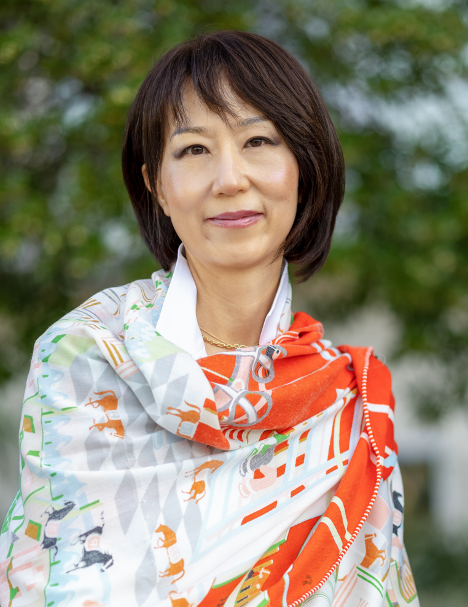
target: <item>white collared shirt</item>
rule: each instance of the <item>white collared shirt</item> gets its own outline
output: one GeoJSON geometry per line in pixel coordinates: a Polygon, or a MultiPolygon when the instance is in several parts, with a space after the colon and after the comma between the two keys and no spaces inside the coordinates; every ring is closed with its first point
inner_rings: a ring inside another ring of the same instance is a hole
{"type": "MultiPolygon", "coordinates": [[[[197,293],[197,288],[186,259],[183,253],[183,245],[180,245],[177,260],[173,270],[173,275],[165,299],[159,319],[156,326],[156,331],[166,339],[190,354],[197,360],[207,356],[205,345],[198,323],[196,315],[197,293]]],[[[265,319],[260,337],[259,344],[264,345],[273,340],[277,335],[280,321],[288,295],[288,264],[284,259],[281,279],[272,306],[265,319]]]]}

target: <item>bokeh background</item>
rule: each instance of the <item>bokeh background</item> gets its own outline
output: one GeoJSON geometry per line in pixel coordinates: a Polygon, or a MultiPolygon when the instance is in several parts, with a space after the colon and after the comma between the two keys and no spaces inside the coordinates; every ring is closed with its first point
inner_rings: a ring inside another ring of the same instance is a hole
{"type": "Polygon", "coordinates": [[[121,176],[120,153],[127,111],[141,82],[158,57],[172,45],[203,32],[228,28],[257,32],[278,41],[300,59],[319,86],[340,134],[347,165],[347,193],[339,216],[330,257],[324,269],[306,284],[294,286],[295,309],[302,308],[324,322],[328,338],[357,345],[372,344],[393,370],[397,403],[396,428],[406,492],[406,542],[423,607],[468,605],[468,25],[468,6],[464,0],[120,0],[2,0],[0,7],[0,146],[2,158],[0,180],[0,355],[0,519],[4,516],[17,487],[17,438],[24,383],[34,340],[55,320],[100,289],[150,275],[157,267],[141,242],[121,176]]]}

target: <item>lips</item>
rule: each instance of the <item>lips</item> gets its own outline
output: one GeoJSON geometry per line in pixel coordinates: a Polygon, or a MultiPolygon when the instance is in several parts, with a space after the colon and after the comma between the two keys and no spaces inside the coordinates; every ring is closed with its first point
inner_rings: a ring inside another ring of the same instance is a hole
{"type": "Polygon", "coordinates": [[[240,228],[247,227],[254,224],[262,218],[263,214],[259,212],[247,210],[241,210],[234,212],[228,212],[222,213],[214,217],[208,218],[207,222],[220,227],[231,228],[240,228]]]}

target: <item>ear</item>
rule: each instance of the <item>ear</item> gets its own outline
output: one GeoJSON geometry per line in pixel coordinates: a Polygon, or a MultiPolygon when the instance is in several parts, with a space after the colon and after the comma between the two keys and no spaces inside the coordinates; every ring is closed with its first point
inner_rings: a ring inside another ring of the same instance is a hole
{"type": "Polygon", "coordinates": [[[149,179],[147,171],[146,164],[143,164],[141,169],[144,181],[147,189],[151,192],[151,188],[150,186],[149,179]]]}
{"type": "MultiPolygon", "coordinates": [[[[170,217],[169,207],[168,206],[164,194],[161,182],[159,176],[156,185],[156,190],[157,200],[162,209],[166,216],[170,217]]],[[[142,173],[146,187],[151,193],[153,193],[151,188],[148,174],[146,164],[142,164],[142,173]]]]}

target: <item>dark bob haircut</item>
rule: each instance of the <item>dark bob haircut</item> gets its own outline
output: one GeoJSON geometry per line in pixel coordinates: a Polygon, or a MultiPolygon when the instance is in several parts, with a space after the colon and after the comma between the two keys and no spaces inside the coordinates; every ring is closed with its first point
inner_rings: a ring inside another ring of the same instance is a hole
{"type": "Polygon", "coordinates": [[[344,194],[344,163],[340,142],[327,110],[311,78],[295,58],[275,42],[258,35],[236,31],[217,31],[185,42],[169,50],[155,65],[142,84],[131,107],[126,126],[122,157],[123,175],[144,241],[164,270],[169,270],[176,260],[180,239],[158,202],[154,186],[152,194],[146,188],[141,169],[146,164],[150,183],[156,183],[170,121],[178,125],[184,124],[185,116],[183,102],[185,87],[191,83],[202,102],[224,120],[235,114],[222,92],[224,81],[239,99],[253,106],[274,123],[299,163],[299,195],[301,200],[294,223],[279,252],[290,262],[296,264],[296,275],[302,280],[308,279],[323,265],[328,255],[337,213],[344,194]]]}

